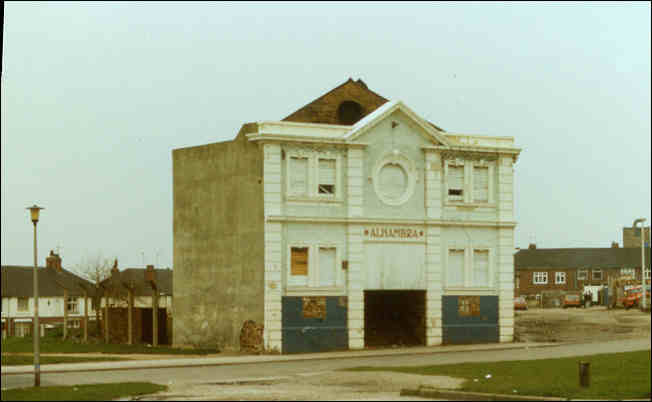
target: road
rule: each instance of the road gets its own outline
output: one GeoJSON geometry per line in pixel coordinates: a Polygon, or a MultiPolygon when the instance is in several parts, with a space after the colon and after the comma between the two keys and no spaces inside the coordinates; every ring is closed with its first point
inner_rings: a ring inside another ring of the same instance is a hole
{"type": "MultiPolygon", "coordinates": [[[[305,377],[340,369],[359,366],[385,366],[424,365],[517,360],[528,360],[587,355],[591,354],[650,350],[650,337],[636,339],[582,344],[564,344],[539,348],[435,353],[427,355],[409,355],[339,359],[256,363],[201,367],[164,368],[60,373],[43,373],[41,380],[42,386],[139,381],[146,381],[164,385],[174,385],[174,389],[187,389],[209,386],[217,387],[217,384],[237,380],[238,382],[257,381],[266,378],[272,382],[280,378],[305,377]]],[[[19,375],[1,375],[2,388],[11,388],[32,386],[33,375],[21,374],[19,375]]]]}

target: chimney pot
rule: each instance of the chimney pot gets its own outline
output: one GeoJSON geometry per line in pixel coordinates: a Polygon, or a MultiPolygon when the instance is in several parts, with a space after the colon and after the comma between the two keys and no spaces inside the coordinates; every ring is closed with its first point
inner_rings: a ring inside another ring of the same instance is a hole
{"type": "Polygon", "coordinates": [[[536,244],[534,243],[530,243],[528,249],[533,250],[537,249],[536,248],[536,244]]]}
{"type": "Polygon", "coordinates": [[[619,243],[614,241],[613,241],[611,245],[612,248],[619,248],[619,243]]]}
{"type": "Polygon", "coordinates": [[[147,265],[145,272],[145,281],[148,282],[153,282],[155,281],[155,277],[154,266],[152,265],[147,265]]]}

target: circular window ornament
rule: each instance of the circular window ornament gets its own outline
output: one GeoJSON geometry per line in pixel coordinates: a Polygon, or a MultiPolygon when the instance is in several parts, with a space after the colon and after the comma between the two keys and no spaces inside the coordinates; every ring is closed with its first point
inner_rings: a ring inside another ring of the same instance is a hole
{"type": "Polygon", "coordinates": [[[416,177],[416,171],[413,162],[402,153],[395,151],[386,155],[379,160],[376,165],[373,178],[375,191],[380,200],[388,205],[396,206],[401,205],[408,201],[414,192],[416,177]]]}

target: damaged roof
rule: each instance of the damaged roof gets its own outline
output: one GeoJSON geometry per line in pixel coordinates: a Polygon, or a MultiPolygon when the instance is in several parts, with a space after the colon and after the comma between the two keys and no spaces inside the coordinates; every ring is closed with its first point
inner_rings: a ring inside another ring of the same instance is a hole
{"type": "MultiPolygon", "coordinates": [[[[145,275],[146,269],[142,268],[129,268],[116,272],[109,278],[102,281],[102,285],[106,287],[112,286],[118,289],[122,292],[126,292],[125,284],[134,287],[134,296],[153,296],[153,290],[150,284],[145,281],[145,275]]],[[[156,283],[160,295],[173,295],[172,282],[173,271],[170,269],[154,269],[156,283]]]]}
{"type": "MultiPolygon", "coordinates": [[[[281,121],[352,126],[390,100],[369,89],[366,83],[359,79],[355,81],[351,77],[348,80],[297,110],[286,117],[281,121]]],[[[428,121],[431,126],[440,131],[444,130],[428,121]]]]}

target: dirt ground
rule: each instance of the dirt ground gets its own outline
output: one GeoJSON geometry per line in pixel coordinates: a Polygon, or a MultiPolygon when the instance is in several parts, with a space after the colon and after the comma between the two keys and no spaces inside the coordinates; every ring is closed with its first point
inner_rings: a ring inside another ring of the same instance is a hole
{"type": "Polygon", "coordinates": [[[368,401],[399,400],[403,401],[414,400],[424,400],[421,398],[400,396],[400,390],[404,388],[417,388],[422,385],[439,388],[457,389],[465,380],[442,376],[425,376],[399,373],[377,372],[316,372],[307,374],[283,377],[274,377],[237,383],[189,384],[169,384],[167,392],[146,396],[143,400],[284,400],[292,401],[299,400],[345,400],[368,401]]]}
{"type": "Polygon", "coordinates": [[[602,306],[586,308],[570,308],[566,309],[558,308],[531,308],[526,311],[515,311],[515,342],[597,342],[645,337],[650,335],[650,314],[633,309],[628,310],[620,309],[608,309],[602,306]]]}

